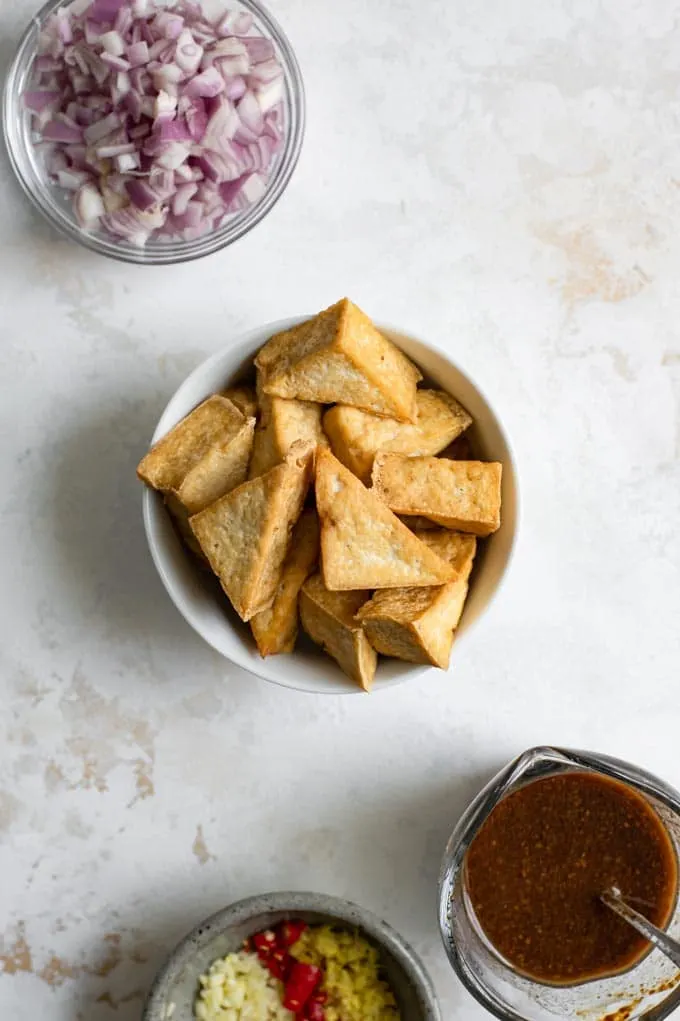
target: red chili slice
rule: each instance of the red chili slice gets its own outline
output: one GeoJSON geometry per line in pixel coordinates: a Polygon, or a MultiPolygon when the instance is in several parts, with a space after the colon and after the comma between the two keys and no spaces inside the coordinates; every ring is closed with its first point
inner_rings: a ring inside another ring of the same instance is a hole
{"type": "Polygon", "coordinates": [[[266,930],[256,934],[252,937],[252,941],[255,948],[260,959],[269,957],[276,948],[276,938],[275,933],[270,930],[266,930]]]}
{"type": "Polygon", "coordinates": [[[285,983],[290,975],[292,962],[292,958],[285,951],[275,950],[272,954],[260,959],[265,968],[276,978],[285,983]]]}
{"type": "Polygon", "coordinates": [[[290,920],[282,923],[279,927],[277,933],[280,945],[287,948],[293,946],[300,938],[303,933],[307,928],[307,924],[300,920],[290,920]]]}
{"type": "Polygon", "coordinates": [[[322,972],[318,967],[295,961],[292,968],[291,973],[285,988],[284,1007],[295,1013],[299,1013],[311,997],[322,976],[322,972]]]}
{"type": "Polygon", "coordinates": [[[325,1013],[323,1005],[317,1000],[310,1000],[306,1006],[303,1017],[304,1017],[305,1021],[325,1021],[325,1013]]]}

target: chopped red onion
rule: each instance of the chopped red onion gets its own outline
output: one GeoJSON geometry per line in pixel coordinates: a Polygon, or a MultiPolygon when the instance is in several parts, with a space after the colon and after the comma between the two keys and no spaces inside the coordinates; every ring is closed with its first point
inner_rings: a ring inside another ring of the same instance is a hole
{"type": "Polygon", "coordinates": [[[126,183],[126,188],[131,202],[138,208],[143,210],[151,208],[158,204],[159,200],[158,195],[143,179],[131,178],[126,183]]]}
{"type": "Polygon", "coordinates": [[[96,154],[99,159],[108,159],[127,154],[136,152],[134,143],[122,143],[124,144],[104,145],[96,147],[96,154]]]}
{"type": "Polygon", "coordinates": [[[258,63],[253,61],[250,71],[250,77],[252,81],[267,84],[278,80],[281,76],[281,66],[275,58],[258,63]]]}
{"type": "Polygon", "coordinates": [[[127,36],[132,25],[133,19],[133,12],[129,6],[124,6],[119,9],[114,25],[114,29],[122,35],[127,36]]]}
{"type": "Polygon", "coordinates": [[[23,102],[25,107],[34,113],[40,113],[49,108],[53,108],[60,98],[60,92],[56,90],[34,90],[23,93],[23,102]]]}
{"type": "Polygon", "coordinates": [[[154,168],[151,172],[148,179],[150,185],[156,193],[160,200],[170,199],[174,195],[176,188],[174,173],[168,170],[154,168]]]}
{"type": "Polygon", "coordinates": [[[46,124],[42,131],[42,140],[47,141],[58,142],[66,145],[82,141],[83,137],[83,130],[76,125],[72,125],[59,120],[53,119],[46,124]]]}
{"type": "Polygon", "coordinates": [[[44,164],[53,182],[72,195],[75,215],[86,230],[102,229],[132,244],[144,245],[151,236],[194,240],[261,199],[284,137],[284,74],[272,42],[257,32],[250,13],[226,10],[224,0],[172,0],[169,7],[165,0],[73,0],[45,21],[23,106],[30,113],[36,146],[45,147],[44,164]]]}
{"type": "Polygon", "coordinates": [[[240,76],[236,76],[232,77],[228,76],[225,79],[225,94],[230,100],[235,101],[239,100],[244,95],[247,90],[247,86],[244,78],[240,76]]]}
{"type": "Polygon", "coordinates": [[[73,40],[73,33],[69,13],[63,9],[56,12],[56,21],[58,34],[60,41],[64,44],[70,44],[73,40]]]}
{"type": "Polygon", "coordinates": [[[105,51],[111,55],[120,57],[125,53],[126,47],[122,36],[117,30],[112,30],[101,35],[98,41],[105,51]]]}
{"type": "Polygon", "coordinates": [[[101,194],[97,187],[92,182],[81,185],[76,195],[74,205],[76,214],[81,225],[87,229],[91,229],[96,226],[98,221],[105,214],[105,209],[101,194]]]}
{"type": "Polygon", "coordinates": [[[191,80],[187,84],[184,89],[184,94],[190,97],[202,97],[213,98],[225,90],[225,80],[215,66],[209,66],[202,73],[198,74],[191,80]]]}
{"type": "Polygon", "coordinates": [[[265,113],[277,106],[283,100],[283,85],[281,79],[279,78],[268,84],[256,89],[255,94],[258,100],[262,112],[265,113]]]}
{"type": "Polygon", "coordinates": [[[246,91],[238,103],[236,109],[242,125],[250,131],[256,136],[261,135],[263,128],[263,115],[261,107],[256,96],[250,91],[246,91]]]}
{"type": "Polygon", "coordinates": [[[111,113],[100,120],[98,120],[85,129],[84,133],[85,141],[89,144],[93,144],[101,140],[122,124],[121,118],[118,113],[111,113]]]}
{"type": "Polygon", "coordinates": [[[129,70],[131,66],[129,62],[124,58],[106,52],[102,52],[100,60],[105,64],[119,72],[124,72],[129,70]]]}
{"type": "Polygon", "coordinates": [[[176,120],[163,122],[158,126],[158,136],[162,142],[174,141],[185,142],[189,142],[193,139],[185,121],[177,119],[176,120]]]}
{"type": "Polygon", "coordinates": [[[169,170],[174,170],[185,162],[191,151],[189,145],[179,142],[171,142],[165,146],[162,154],[155,159],[156,166],[169,170]]]}
{"type": "Polygon", "coordinates": [[[184,18],[176,14],[163,10],[157,14],[153,20],[153,26],[165,39],[176,40],[184,28],[184,18]]]}
{"type": "Polygon", "coordinates": [[[187,75],[192,75],[197,71],[204,53],[203,47],[196,43],[190,30],[185,28],[180,34],[176,41],[175,61],[187,75]]]}
{"type": "Polygon", "coordinates": [[[133,152],[131,153],[125,153],[117,155],[114,159],[117,171],[121,174],[128,173],[139,169],[140,163],[140,158],[138,152],[133,152]]]}
{"type": "Polygon", "coordinates": [[[205,209],[204,204],[200,202],[190,201],[186,205],[184,214],[175,214],[177,224],[181,229],[187,227],[196,227],[200,225],[204,219],[205,209]]]}
{"type": "Polygon", "coordinates": [[[136,141],[146,139],[151,132],[151,126],[147,123],[143,124],[139,124],[129,129],[128,134],[130,138],[136,141]]]}
{"type": "Polygon", "coordinates": [[[183,165],[175,170],[175,179],[178,185],[178,186],[187,181],[194,182],[201,181],[204,176],[203,172],[199,166],[190,166],[188,163],[183,165]]]}
{"type": "Polygon", "coordinates": [[[61,187],[68,191],[77,191],[83,185],[89,181],[90,176],[87,172],[71,169],[66,170],[60,170],[56,172],[56,177],[58,182],[61,187]]]}
{"type": "Polygon", "coordinates": [[[171,204],[172,212],[174,216],[180,216],[184,214],[188,203],[194,196],[198,189],[198,184],[194,182],[187,182],[176,189],[171,204]]]}
{"type": "Polygon", "coordinates": [[[216,31],[219,37],[233,35],[243,35],[249,32],[253,26],[253,20],[252,15],[246,12],[236,11],[227,12],[223,18],[216,27],[216,31]]]}
{"type": "Polygon", "coordinates": [[[187,109],[185,115],[187,126],[191,137],[195,143],[200,143],[204,138],[208,122],[208,118],[205,103],[199,98],[191,100],[191,104],[187,109]]]}
{"type": "Polygon", "coordinates": [[[270,40],[260,37],[246,37],[241,40],[250,58],[251,64],[256,64],[275,59],[275,53],[273,45],[270,40]]]}
{"type": "Polygon", "coordinates": [[[120,9],[124,5],[124,0],[94,0],[89,9],[89,16],[93,21],[103,23],[112,23],[115,19],[120,9]]]}
{"type": "Polygon", "coordinates": [[[220,97],[218,105],[214,113],[210,116],[203,139],[203,144],[205,148],[217,153],[222,152],[229,141],[234,135],[239,125],[239,117],[233,104],[225,97],[220,97]]]}
{"type": "Polygon", "coordinates": [[[127,58],[131,67],[135,68],[148,62],[149,58],[149,51],[148,44],[142,40],[128,45],[126,50],[127,58]]]}

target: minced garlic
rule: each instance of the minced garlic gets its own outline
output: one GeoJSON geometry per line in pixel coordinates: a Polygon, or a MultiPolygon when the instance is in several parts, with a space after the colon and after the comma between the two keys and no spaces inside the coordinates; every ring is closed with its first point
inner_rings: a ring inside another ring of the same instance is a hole
{"type": "Polygon", "coordinates": [[[199,980],[201,986],[195,1005],[194,1015],[197,1021],[294,1021],[294,1015],[282,1006],[282,986],[260,962],[256,954],[240,951],[215,961],[210,968],[199,980]]]}
{"type": "Polygon", "coordinates": [[[364,938],[355,932],[324,926],[308,928],[291,949],[292,956],[305,963],[316,965],[323,973],[321,988],[329,995],[325,1009],[326,1021],[399,1021],[400,1017],[394,996],[388,985],[380,976],[379,952],[364,938]]]}

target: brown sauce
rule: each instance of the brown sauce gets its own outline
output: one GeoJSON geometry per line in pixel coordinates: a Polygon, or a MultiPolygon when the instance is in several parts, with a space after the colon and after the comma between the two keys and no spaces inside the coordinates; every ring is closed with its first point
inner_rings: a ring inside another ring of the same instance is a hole
{"type": "Polygon", "coordinates": [[[470,901],[482,930],[497,952],[519,971],[541,982],[559,985],[579,983],[626,971],[649,951],[649,943],[599,901],[600,894],[614,884],[648,920],[663,928],[668,922],[675,904],[677,885],[677,858],[667,830],[648,802],[629,786],[591,773],[571,772],[530,782],[501,801],[482,826],[466,855],[466,884],[470,901]]]}

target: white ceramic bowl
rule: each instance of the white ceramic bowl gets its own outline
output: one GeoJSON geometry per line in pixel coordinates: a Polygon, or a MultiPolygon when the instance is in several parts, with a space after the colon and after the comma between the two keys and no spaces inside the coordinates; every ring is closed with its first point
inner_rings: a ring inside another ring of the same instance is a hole
{"type": "MultiPolygon", "coordinates": [[[[146,489],[143,498],[143,515],[148,544],[157,569],[172,601],[191,626],[215,649],[227,659],[262,678],[290,688],[325,694],[361,693],[361,689],[341,672],[334,662],[302,635],[294,654],[260,658],[248,627],[237,619],[215,579],[198,567],[179,541],[160,495],[146,489]]],[[[474,420],[470,433],[476,453],[483,459],[500,461],[503,465],[502,524],[499,531],[481,543],[453,653],[454,662],[460,640],[483,614],[497,591],[509,564],[517,529],[516,473],[510,447],[500,422],[479,388],[443,353],[424,342],[383,324],[376,325],[420,367],[426,379],[452,394],[468,409],[474,420]]],[[[303,316],[267,324],[247,332],[197,367],[174,394],[161,417],[151,441],[156,442],[206,397],[236,382],[247,372],[258,349],[275,333],[290,328],[309,317],[303,316]]],[[[431,668],[381,657],[375,679],[374,691],[405,681],[431,668]]]]}

